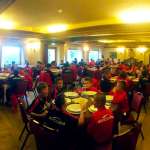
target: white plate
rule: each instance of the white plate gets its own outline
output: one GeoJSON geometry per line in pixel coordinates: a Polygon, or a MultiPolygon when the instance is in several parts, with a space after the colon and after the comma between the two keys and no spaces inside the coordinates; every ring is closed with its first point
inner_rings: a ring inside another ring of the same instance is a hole
{"type": "Polygon", "coordinates": [[[83,104],[88,102],[89,101],[85,98],[80,97],[78,98],[72,99],[73,104],[74,103],[83,104]]]}
{"type": "Polygon", "coordinates": [[[98,109],[93,106],[95,105],[92,105],[87,109],[91,112],[96,112],[97,110],[98,109]]]}
{"type": "Polygon", "coordinates": [[[71,99],[67,98],[65,98],[65,100],[66,104],[67,104],[71,103],[71,99]]]}
{"type": "Polygon", "coordinates": [[[96,95],[98,93],[94,91],[83,91],[81,94],[83,95],[92,96],[96,95]]]}
{"type": "Polygon", "coordinates": [[[80,114],[81,110],[81,105],[79,104],[71,104],[67,106],[66,111],[73,114],[80,114]]]}
{"type": "Polygon", "coordinates": [[[113,100],[113,96],[111,95],[106,95],[106,101],[112,101],[113,100]]]}
{"type": "Polygon", "coordinates": [[[78,93],[74,92],[66,92],[63,94],[67,97],[78,97],[79,96],[78,93]]]}

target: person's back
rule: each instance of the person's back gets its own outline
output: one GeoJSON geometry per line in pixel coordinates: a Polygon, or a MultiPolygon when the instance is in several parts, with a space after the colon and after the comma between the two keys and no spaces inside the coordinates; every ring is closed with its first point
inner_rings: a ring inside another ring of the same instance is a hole
{"type": "Polygon", "coordinates": [[[63,147],[63,148],[67,149],[68,147],[72,147],[73,141],[74,141],[76,136],[75,135],[78,123],[78,120],[74,118],[65,112],[64,107],[65,103],[64,96],[60,95],[55,99],[56,109],[53,109],[49,110],[48,115],[46,116],[48,116],[45,120],[46,125],[50,126],[51,127],[57,128],[59,131],[59,140],[60,138],[59,145],[60,143],[63,147]]]}
{"type": "Polygon", "coordinates": [[[88,124],[87,128],[87,132],[90,138],[92,139],[88,142],[92,142],[93,140],[93,144],[94,150],[97,146],[97,148],[108,149],[106,148],[111,147],[112,134],[113,130],[113,122],[114,118],[111,110],[105,108],[106,99],[106,95],[102,94],[97,94],[94,99],[94,105],[97,109],[98,110],[94,113],[92,115],[88,124]]]}

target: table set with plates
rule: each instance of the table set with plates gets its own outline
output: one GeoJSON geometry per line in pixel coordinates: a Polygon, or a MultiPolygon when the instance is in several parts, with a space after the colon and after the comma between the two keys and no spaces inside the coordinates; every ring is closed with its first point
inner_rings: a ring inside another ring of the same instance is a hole
{"type": "Polygon", "coordinates": [[[49,70],[53,73],[52,74],[57,76],[57,75],[61,74],[62,70],[61,69],[53,68],[49,70]]]}
{"type": "Polygon", "coordinates": [[[0,80],[2,81],[7,80],[10,74],[11,73],[0,73],[0,80]]]}
{"type": "MultiPolygon", "coordinates": [[[[97,111],[97,107],[96,109],[93,104],[94,100],[94,95],[98,94],[96,93],[98,92],[90,91],[84,91],[79,95],[78,93],[74,92],[65,92],[64,95],[65,95],[66,109],[67,112],[73,115],[75,115],[79,116],[81,112],[81,106],[84,104],[86,104],[87,108],[87,111],[88,115],[96,111],[97,111]]],[[[109,109],[111,106],[111,101],[113,100],[113,96],[109,95],[106,95],[106,103],[105,107],[109,109]]]]}
{"type": "MultiPolygon", "coordinates": [[[[134,83],[138,83],[139,82],[139,78],[137,78],[132,76],[127,77],[134,83]]],[[[118,76],[113,76],[115,77],[111,77],[110,80],[112,83],[118,82],[117,81],[118,76]]]]}

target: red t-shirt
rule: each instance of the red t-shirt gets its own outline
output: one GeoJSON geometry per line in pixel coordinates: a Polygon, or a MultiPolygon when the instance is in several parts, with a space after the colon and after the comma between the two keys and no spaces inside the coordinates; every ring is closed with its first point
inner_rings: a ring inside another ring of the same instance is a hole
{"type": "Polygon", "coordinates": [[[33,85],[33,80],[31,76],[26,74],[25,73],[24,78],[28,83],[27,87],[28,85],[28,89],[32,89],[33,85]]]}
{"type": "Polygon", "coordinates": [[[41,71],[39,78],[39,81],[42,82],[46,82],[50,88],[52,85],[52,81],[51,77],[49,73],[44,71],[41,71]]]}
{"type": "Polygon", "coordinates": [[[111,139],[112,135],[113,123],[113,118],[112,111],[109,109],[105,109],[107,108],[104,107],[100,108],[97,112],[93,113],[87,128],[87,130],[90,136],[93,137],[94,140],[98,143],[102,143],[107,141],[111,139]]]}
{"type": "Polygon", "coordinates": [[[129,111],[129,107],[128,102],[127,93],[126,92],[122,90],[123,91],[116,91],[111,94],[114,96],[112,103],[114,104],[118,104],[118,111],[122,113],[127,112],[129,111]]]}

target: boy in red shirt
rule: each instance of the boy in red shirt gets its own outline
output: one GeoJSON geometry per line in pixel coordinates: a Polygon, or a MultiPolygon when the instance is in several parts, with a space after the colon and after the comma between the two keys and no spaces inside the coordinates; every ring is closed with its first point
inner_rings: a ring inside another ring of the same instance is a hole
{"type": "Polygon", "coordinates": [[[129,110],[128,99],[126,91],[124,90],[125,88],[125,82],[123,81],[118,81],[116,87],[115,86],[112,92],[113,98],[114,96],[112,103],[116,105],[117,107],[117,111],[121,113],[127,113],[129,110]]]}
{"type": "MultiPolygon", "coordinates": [[[[111,148],[111,143],[113,127],[113,120],[114,118],[111,110],[105,108],[106,99],[106,95],[104,94],[97,94],[94,99],[94,105],[97,109],[98,110],[94,113],[92,115],[90,119],[87,127],[87,131],[88,135],[92,138],[89,142],[91,142],[91,140],[94,140],[94,146],[100,145],[104,148],[102,149],[107,149],[109,145],[111,148]],[[103,144],[108,142],[109,143],[110,141],[110,144],[105,144],[107,145],[103,144]]],[[[79,124],[81,125],[85,123],[85,113],[84,113],[86,109],[84,108],[87,108],[83,106],[82,109],[79,120],[79,124]]]]}

